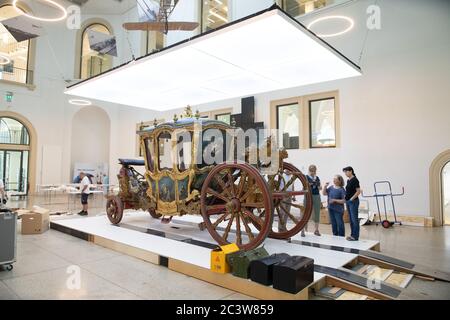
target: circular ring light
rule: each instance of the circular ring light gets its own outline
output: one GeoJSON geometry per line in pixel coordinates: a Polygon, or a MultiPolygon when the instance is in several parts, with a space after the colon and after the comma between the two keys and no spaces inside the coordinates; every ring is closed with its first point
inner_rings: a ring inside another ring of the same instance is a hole
{"type": "Polygon", "coordinates": [[[79,99],[73,99],[69,100],[69,103],[73,105],[82,106],[88,106],[92,105],[92,102],[87,100],[79,99]]]}
{"type": "Polygon", "coordinates": [[[2,53],[0,53],[0,65],[6,65],[10,63],[11,61],[11,59],[6,54],[2,53]]]}
{"type": "Polygon", "coordinates": [[[55,22],[60,21],[66,19],[68,14],[66,9],[63,6],[52,0],[43,0],[45,1],[50,5],[56,8],[62,12],[61,16],[54,18],[47,18],[39,17],[32,15],[29,14],[24,11],[17,6],[17,2],[20,0],[14,0],[12,4],[16,11],[29,18],[35,20],[47,22],[55,22]]]}
{"type": "Polygon", "coordinates": [[[337,36],[344,34],[348,32],[354,27],[354,20],[346,16],[326,16],[317,19],[311,22],[307,27],[311,31],[311,27],[319,22],[327,20],[343,20],[347,22],[349,24],[347,28],[341,31],[335,33],[329,34],[316,34],[318,37],[325,38],[337,36]]]}

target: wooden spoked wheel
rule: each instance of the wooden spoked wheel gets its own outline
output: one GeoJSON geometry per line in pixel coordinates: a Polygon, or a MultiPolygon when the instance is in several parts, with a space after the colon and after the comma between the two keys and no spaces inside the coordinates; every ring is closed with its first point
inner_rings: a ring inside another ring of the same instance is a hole
{"type": "Polygon", "coordinates": [[[283,168],[274,176],[268,179],[268,183],[274,195],[274,222],[269,237],[277,239],[287,239],[296,235],[305,227],[311,215],[313,206],[311,190],[307,178],[295,166],[289,163],[283,163],[283,168]]]}
{"type": "Polygon", "coordinates": [[[217,166],[208,174],[201,191],[201,212],[207,229],[213,238],[221,245],[235,243],[243,250],[249,250],[257,247],[265,240],[272,228],[273,214],[272,196],[265,180],[255,168],[245,163],[225,163],[217,166]]]}
{"type": "Polygon", "coordinates": [[[152,218],[157,219],[159,219],[163,216],[160,214],[156,213],[156,210],[152,208],[151,208],[149,209],[148,210],[148,211],[152,218]]]}
{"type": "Polygon", "coordinates": [[[123,207],[123,203],[121,199],[117,196],[111,196],[113,197],[109,197],[107,201],[106,208],[107,215],[112,224],[118,224],[121,222],[123,215],[123,211],[124,211],[123,207]]]}

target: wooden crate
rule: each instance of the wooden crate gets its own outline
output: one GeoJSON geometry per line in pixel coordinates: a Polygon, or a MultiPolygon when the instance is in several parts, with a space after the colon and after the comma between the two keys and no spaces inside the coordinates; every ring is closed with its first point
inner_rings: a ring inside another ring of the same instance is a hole
{"type": "MultiPolygon", "coordinates": [[[[323,224],[331,224],[329,218],[328,208],[322,208],[320,214],[320,223],[323,224]]],[[[350,223],[348,211],[346,209],[344,212],[343,220],[344,218],[344,223],[350,223]]]]}

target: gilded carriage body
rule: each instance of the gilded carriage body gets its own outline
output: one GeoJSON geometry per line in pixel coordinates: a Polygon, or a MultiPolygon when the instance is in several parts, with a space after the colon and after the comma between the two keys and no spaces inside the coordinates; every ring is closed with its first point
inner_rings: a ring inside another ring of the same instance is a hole
{"type": "Polygon", "coordinates": [[[271,154],[270,139],[260,147],[247,147],[243,162],[237,160],[236,138],[232,135],[236,128],[221,121],[205,119],[195,116],[188,110],[185,117],[153,126],[138,132],[145,161],[121,160],[122,168],[118,176],[120,187],[119,195],[110,197],[107,204],[107,214],[112,223],[117,224],[121,221],[124,209],[140,209],[148,211],[153,218],[160,218],[167,224],[173,217],[189,214],[202,216],[201,229],[207,229],[213,238],[220,244],[235,242],[244,250],[259,246],[267,236],[282,239],[291,237],[303,229],[309,218],[312,210],[312,197],[306,177],[294,166],[284,161],[288,153],[282,149],[271,154]],[[250,164],[248,160],[253,148],[253,152],[265,147],[272,160],[276,159],[277,166],[272,173],[261,174],[261,169],[268,164],[260,161],[250,164]],[[140,174],[132,166],[145,166],[145,174],[140,174]],[[205,154],[213,155],[214,161],[205,160],[205,154]],[[211,132],[215,132],[208,138],[204,138],[211,132]]]}

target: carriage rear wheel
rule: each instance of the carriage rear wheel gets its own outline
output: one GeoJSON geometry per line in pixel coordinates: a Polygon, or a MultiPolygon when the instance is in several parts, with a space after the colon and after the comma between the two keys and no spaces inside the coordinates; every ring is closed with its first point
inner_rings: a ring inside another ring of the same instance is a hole
{"type": "Polygon", "coordinates": [[[107,201],[106,208],[107,215],[112,224],[118,224],[121,222],[123,215],[123,211],[124,211],[123,207],[123,203],[119,196],[114,196],[110,197],[109,197],[107,201]]]}
{"type": "Polygon", "coordinates": [[[265,240],[272,228],[273,214],[272,195],[265,180],[255,168],[245,163],[225,163],[215,167],[208,175],[201,190],[201,211],[206,227],[213,238],[221,245],[228,244],[234,242],[243,250],[249,250],[257,247],[265,240]]]}
{"type": "Polygon", "coordinates": [[[283,163],[283,168],[278,174],[274,176],[273,180],[269,180],[269,186],[274,193],[286,193],[286,197],[275,197],[274,202],[274,215],[275,219],[269,237],[277,239],[287,239],[296,235],[306,226],[311,215],[313,206],[312,196],[307,178],[293,165],[289,163],[283,163]],[[290,191],[292,196],[287,195],[290,191]]]}

